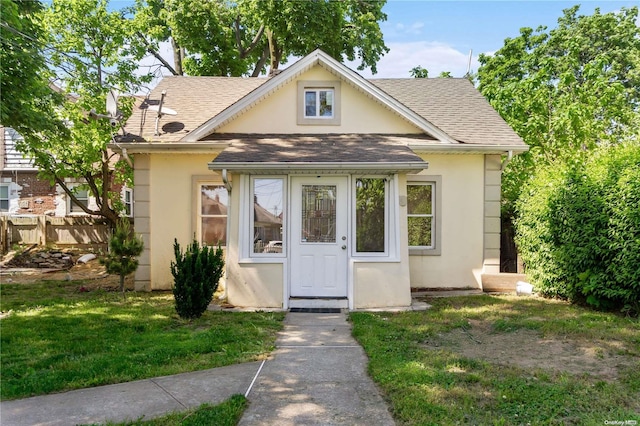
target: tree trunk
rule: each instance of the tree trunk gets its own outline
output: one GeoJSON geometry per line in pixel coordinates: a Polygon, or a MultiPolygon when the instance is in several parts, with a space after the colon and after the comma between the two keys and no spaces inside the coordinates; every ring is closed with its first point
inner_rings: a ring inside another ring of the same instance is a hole
{"type": "Polygon", "coordinates": [[[174,63],[175,75],[184,75],[183,68],[182,63],[183,65],[184,53],[184,48],[179,47],[172,36],[171,41],[174,57],[174,63]]]}
{"type": "Polygon", "coordinates": [[[122,294],[124,300],[126,299],[125,290],[125,276],[124,274],[120,274],[120,290],[122,294]]]}

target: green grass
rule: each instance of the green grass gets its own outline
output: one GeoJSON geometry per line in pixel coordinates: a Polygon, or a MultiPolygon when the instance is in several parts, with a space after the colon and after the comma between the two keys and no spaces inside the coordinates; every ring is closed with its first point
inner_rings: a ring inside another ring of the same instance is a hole
{"type": "Polygon", "coordinates": [[[138,420],[133,422],[115,423],[107,423],[107,426],[209,426],[235,426],[239,421],[248,403],[245,397],[241,395],[234,395],[228,400],[218,405],[204,404],[196,409],[173,413],[150,420],[138,420]]]}
{"type": "Polygon", "coordinates": [[[78,292],[81,284],[66,282],[43,282],[36,284],[1,284],[0,311],[14,311],[1,321],[0,367],[2,372],[0,397],[4,400],[193,371],[260,359],[274,348],[275,333],[282,328],[283,313],[239,313],[207,311],[200,319],[189,321],[181,320],[175,312],[172,293],[128,293],[126,301],[117,293],[100,291],[78,292]]]}
{"type": "Polygon", "coordinates": [[[354,325],[353,334],[364,347],[370,359],[369,373],[384,390],[398,424],[415,425],[470,424],[506,425],[517,424],[573,424],[602,425],[606,421],[640,420],[640,322],[636,319],[625,318],[614,314],[597,312],[559,302],[535,298],[476,296],[461,298],[429,299],[434,308],[424,312],[386,313],[352,313],[350,317],[354,325]],[[424,343],[456,329],[471,329],[471,319],[490,325],[491,333],[512,333],[520,329],[533,330],[548,338],[556,338],[598,341],[605,345],[614,340],[622,344],[619,354],[634,360],[634,366],[622,372],[618,381],[605,381],[589,374],[573,375],[557,371],[501,365],[478,359],[466,358],[447,345],[428,348],[424,343]]]}

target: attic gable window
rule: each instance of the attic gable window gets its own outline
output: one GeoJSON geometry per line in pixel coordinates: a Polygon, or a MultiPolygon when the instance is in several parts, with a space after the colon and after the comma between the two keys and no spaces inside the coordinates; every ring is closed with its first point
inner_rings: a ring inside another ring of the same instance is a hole
{"type": "Polygon", "coordinates": [[[297,125],[340,125],[340,81],[298,81],[297,125]]]}
{"type": "Polygon", "coordinates": [[[319,89],[315,90],[305,90],[305,118],[317,118],[328,119],[333,118],[334,93],[333,89],[319,89]]]}

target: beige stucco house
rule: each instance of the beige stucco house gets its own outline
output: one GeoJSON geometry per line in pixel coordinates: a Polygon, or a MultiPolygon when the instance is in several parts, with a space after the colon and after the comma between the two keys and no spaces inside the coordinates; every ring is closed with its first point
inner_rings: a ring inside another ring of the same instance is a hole
{"type": "Polygon", "coordinates": [[[137,290],[170,289],[173,238],[184,245],[194,238],[206,244],[222,244],[226,253],[225,289],[228,302],[237,306],[265,308],[322,307],[368,308],[409,306],[412,288],[482,288],[481,275],[499,270],[501,165],[510,157],[528,148],[466,79],[365,79],[318,49],[271,78],[166,77],[135,112],[126,125],[127,135],[115,147],[135,160],[135,226],[146,245],[136,276],[137,290]],[[162,112],[176,113],[156,115],[162,99],[162,112]]]}

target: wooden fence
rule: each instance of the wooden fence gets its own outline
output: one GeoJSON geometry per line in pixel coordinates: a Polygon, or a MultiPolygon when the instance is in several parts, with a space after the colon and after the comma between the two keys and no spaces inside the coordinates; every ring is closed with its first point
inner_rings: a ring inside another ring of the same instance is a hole
{"type": "Polygon", "coordinates": [[[109,227],[104,219],[87,217],[55,217],[40,215],[36,216],[0,216],[0,250],[5,254],[13,245],[31,245],[36,244],[41,246],[52,245],[63,247],[73,247],[101,249],[106,251],[110,234],[109,227]]]}

